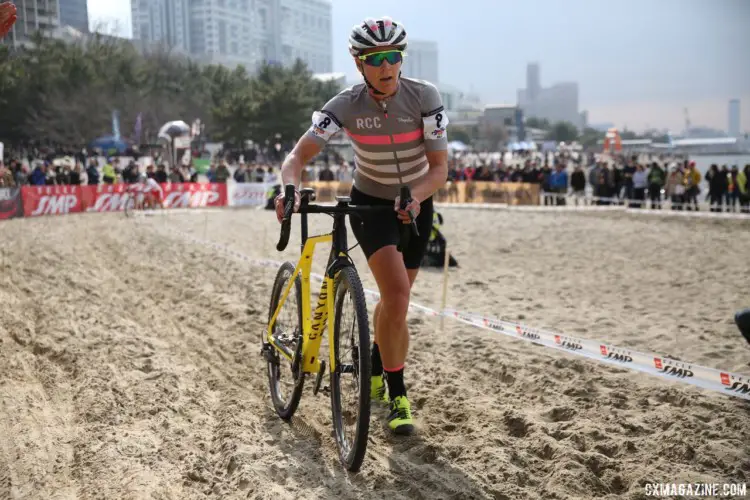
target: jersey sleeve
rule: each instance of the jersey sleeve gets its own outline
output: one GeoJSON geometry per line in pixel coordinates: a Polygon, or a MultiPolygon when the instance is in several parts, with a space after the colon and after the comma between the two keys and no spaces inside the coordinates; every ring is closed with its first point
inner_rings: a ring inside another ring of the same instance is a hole
{"type": "Polygon", "coordinates": [[[332,137],[342,129],[346,114],[347,104],[349,99],[347,95],[340,93],[327,102],[321,110],[315,111],[312,115],[312,123],[306,134],[317,142],[321,146],[328,142],[332,137]]]}
{"type": "Polygon", "coordinates": [[[433,84],[427,84],[423,89],[421,103],[422,118],[425,147],[427,151],[432,151],[447,150],[448,146],[447,131],[447,126],[449,122],[447,114],[445,111],[439,91],[433,84]]]}

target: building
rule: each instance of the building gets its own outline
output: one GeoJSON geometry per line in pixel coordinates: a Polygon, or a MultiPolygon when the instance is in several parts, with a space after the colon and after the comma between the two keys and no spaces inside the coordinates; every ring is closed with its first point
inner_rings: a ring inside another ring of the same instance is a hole
{"type": "Polygon", "coordinates": [[[424,80],[434,84],[439,84],[438,47],[437,42],[428,41],[414,40],[410,39],[406,51],[407,56],[402,66],[402,70],[403,76],[424,80]]]}
{"type": "Polygon", "coordinates": [[[527,66],[526,87],[527,97],[530,101],[535,101],[540,96],[541,90],[540,69],[538,63],[529,63],[527,66]]]}
{"type": "Polygon", "coordinates": [[[729,101],[728,112],[728,137],[740,137],[741,132],[740,109],[740,99],[733,99],[729,101]]]}
{"type": "Polygon", "coordinates": [[[60,16],[58,0],[15,0],[17,11],[17,20],[9,33],[4,39],[0,40],[0,44],[22,45],[28,42],[31,36],[38,31],[49,35],[56,31],[60,25],[60,16]]]}
{"type": "Polygon", "coordinates": [[[181,52],[190,53],[191,49],[190,8],[190,0],[131,0],[131,7],[133,38],[147,44],[158,43],[181,52]]]}
{"type": "Polygon", "coordinates": [[[312,73],[330,73],[333,67],[332,42],[332,6],[330,0],[132,0],[133,37],[151,42],[162,41],[171,47],[183,50],[193,58],[205,63],[221,64],[232,68],[242,64],[251,73],[262,63],[290,66],[298,59],[304,61],[312,73]]]}
{"type": "Polygon", "coordinates": [[[274,41],[273,46],[275,50],[268,54],[274,59],[285,65],[292,65],[298,58],[306,63],[310,71],[317,73],[329,73],[333,71],[332,9],[331,0],[274,0],[279,4],[281,25],[275,29],[279,39],[274,41]]]}
{"type": "Polygon", "coordinates": [[[264,2],[249,0],[191,0],[188,26],[190,41],[188,53],[191,57],[204,63],[219,64],[232,68],[242,64],[250,72],[256,68],[263,54],[262,50],[267,53],[270,49],[267,45],[261,47],[257,40],[265,37],[268,32],[273,30],[272,9],[264,2]],[[263,18],[258,17],[262,14],[263,18]]]}
{"type": "Polygon", "coordinates": [[[547,88],[542,87],[540,81],[540,70],[538,64],[532,63],[527,66],[527,88],[519,89],[517,93],[518,106],[522,108],[526,116],[542,119],[546,119],[551,122],[567,121],[582,129],[585,125],[585,117],[579,110],[579,93],[578,84],[574,82],[565,82],[557,83],[547,88]]]}
{"type": "Polygon", "coordinates": [[[70,26],[80,32],[85,33],[89,32],[89,24],[87,4],[87,0],[59,0],[59,22],[60,26],[70,26]]]}

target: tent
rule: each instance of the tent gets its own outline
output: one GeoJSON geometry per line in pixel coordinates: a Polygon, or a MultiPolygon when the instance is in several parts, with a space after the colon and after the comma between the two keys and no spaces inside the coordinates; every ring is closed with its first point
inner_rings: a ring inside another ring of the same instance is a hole
{"type": "Polygon", "coordinates": [[[88,144],[89,149],[101,149],[105,154],[109,154],[110,152],[114,152],[121,154],[125,153],[131,146],[131,144],[122,138],[117,138],[113,136],[102,136],[92,141],[88,144]]]}

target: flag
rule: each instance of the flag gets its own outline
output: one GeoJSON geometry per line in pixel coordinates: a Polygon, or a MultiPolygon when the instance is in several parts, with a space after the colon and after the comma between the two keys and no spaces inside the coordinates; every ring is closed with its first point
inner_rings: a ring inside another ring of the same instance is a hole
{"type": "Polygon", "coordinates": [[[134,140],[136,144],[140,144],[141,139],[142,127],[142,113],[139,113],[136,120],[135,124],[134,133],[134,140]]]}
{"type": "Polygon", "coordinates": [[[119,111],[115,110],[112,113],[112,132],[115,139],[118,140],[120,139],[119,111]]]}

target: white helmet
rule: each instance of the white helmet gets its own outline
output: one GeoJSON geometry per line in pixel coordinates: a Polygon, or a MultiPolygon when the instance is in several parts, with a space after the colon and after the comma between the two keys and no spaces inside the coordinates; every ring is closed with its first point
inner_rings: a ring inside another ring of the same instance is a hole
{"type": "Polygon", "coordinates": [[[354,56],[360,55],[364,50],[376,47],[394,46],[401,50],[405,50],[407,46],[407,34],[403,25],[392,20],[390,17],[385,16],[379,19],[367,18],[361,24],[353,27],[349,38],[349,51],[354,56]]]}

